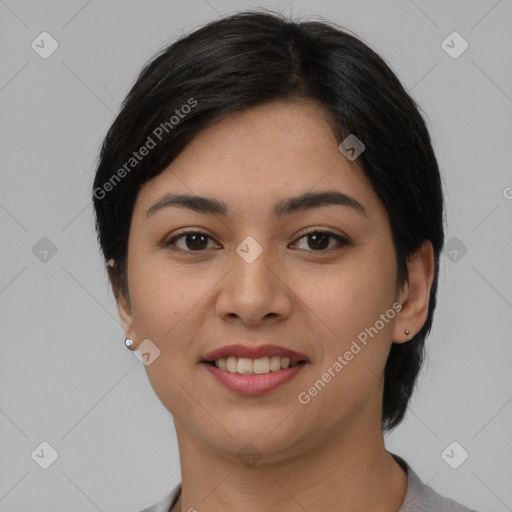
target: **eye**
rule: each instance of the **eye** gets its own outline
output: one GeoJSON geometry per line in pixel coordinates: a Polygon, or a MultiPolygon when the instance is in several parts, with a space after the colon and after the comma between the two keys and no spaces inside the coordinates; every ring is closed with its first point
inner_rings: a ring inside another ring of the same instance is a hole
{"type": "Polygon", "coordinates": [[[211,237],[205,233],[198,231],[194,231],[190,230],[190,231],[181,232],[181,233],[173,237],[169,240],[161,244],[166,247],[175,246],[179,249],[189,252],[199,252],[208,248],[207,246],[209,240],[214,241],[211,237]],[[177,243],[180,239],[184,239],[181,248],[177,243]]]}
{"type": "MultiPolygon", "coordinates": [[[[349,245],[348,239],[331,232],[313,228],[298,239],[291,245],[294,246],[299,242],[304,239],[306,243],[313,252],[326,252],[334,248],[342,246],[349,245]],[[333,246],[330,244],[333,240],[337,242],[333,246]]],[[[208,241],[214,241],[212,237],[203,232],[199,231],[190,230],[179,233],[161,244],[164,247],[175,247],[186,252],[200,252],[213,247],[208,247],[208,241]]],[[[302,250],[309,248],[297,247],[302,250]]]]}
{"type": "MultiPolygon", "coordinates": [[[[328,231],[324,231],[314,228],[298,239],[298,241],[305,239],[310,248],[315,252],[320,252],[332,249],[336,247],[336,245],[329,247],[329,241],[333,239],[336,241],[338,246],[343,246],[348,245],[348,241],[343,237],[328,231]]],[[[300,250],[304,248],[299,247],[300,250]]],[[[297,242],[293,243],[297,245],[297,242]]]]}

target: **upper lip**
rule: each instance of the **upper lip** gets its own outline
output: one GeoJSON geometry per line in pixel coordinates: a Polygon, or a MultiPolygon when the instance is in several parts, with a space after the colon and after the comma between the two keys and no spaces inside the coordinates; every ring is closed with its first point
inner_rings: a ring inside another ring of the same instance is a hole
{"type": "Polygon", "coordinates": [[[289,358],[291,363],[295,363],[303,360],[307,360],[306,356],[289,349],[275,345],[265,344],[256,346],[240,344],[234,344],[232,345],[227,345],[214,350],[204,355],[201,362],[211,362],[222,358],[226,358],[231,356],[239,358],[241,357],[246,358],[256,359],[268,356],[268,357],[277,356],[289,358]]]}

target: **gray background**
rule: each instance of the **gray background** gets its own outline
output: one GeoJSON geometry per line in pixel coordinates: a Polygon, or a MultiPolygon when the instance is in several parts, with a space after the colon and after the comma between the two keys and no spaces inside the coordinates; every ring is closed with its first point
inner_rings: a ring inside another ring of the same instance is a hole
{"type": "Polygon", "coordinates": [[[423,480],[441,493],[481,511],[512,511],[511,431],[512,421],[511,341],[512,295],[511,260],[512,177],[510,159],[512,104],[512,0],[452,1],[283,1],[247,3],[224,0],[156,1],[28,1],[0,0],[1,67],[0,72],[1,146],[0,226],[1,230],[0,293],[1,336],[0,381],[0,511],[136,511],[158,500],[180,480],[179,461],[172,417],[155,396],[141,363],[123,345],[124,338],[95,239],[90,193],[98,147],[142,65],[164,44],[212,19],[245,8],[263,5],[296,17],[324,16],[352,30],[384,57],[425,112],[444,178],[448,220],[447,240],[457,237],[442,257],[439,306],[428,345],[429,357],[404,423],[386,439],[388,448],[406,459],[423,480]],[[42,31],[48,31],[60,46],[48,59],[41,58],[30,46],[42,31]],[[445,448],[456,440],[470,455],[458,469],[452,469],[440,456],[445,448]],[[54,447],[59,457],[48,469],[42,469],[30,455],[44,440],[54,447]],[[456,60],[447,54],[440,43],[457,30],[470,45],[456,60]],[[45,237],[51,240],[58,252],[44,254],[45,237]]]}

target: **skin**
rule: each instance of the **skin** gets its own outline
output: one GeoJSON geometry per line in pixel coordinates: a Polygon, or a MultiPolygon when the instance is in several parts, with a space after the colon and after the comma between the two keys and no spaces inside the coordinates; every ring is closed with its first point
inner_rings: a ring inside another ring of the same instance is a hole
{"type": "Polygon", "coordinates": [[[147,337],[160,349],[160,356],[145,368],[155,393],[173,416],[179,446],[182,477],[181,510],[254,512],[259,511],[399,511],[407,489],[406,474],[385,449],[381,425],[384,368],[392,343],[406,343],[425,323],[433,272],[433,250],[428,240],[408,262],[410,283],[396,287],[396,261],[387,212],[358,167],[340,152],[320,104],[304,101],[275,102],[234,113],[197,136],[170,166],[140,189],[133,212],[128,247],[128,281],[130,296],[117,298],[125,335],[134,340],[134,349],[147,337]],[[282,345],[305,355],[309,362],[294,379],[265,395],[240,396],[219,384],[199,362],[206,353],[224,345],[238,343],[282,345]],[[403,308],[306,406],[298,402],[298,393],[308,390],[365,329],[376,322],[397,301],[403,308]],[[363,205],[366,216],[347,206],[329,205],[296,212],[279,220],[271,215],[275,202],[306,192],[334,190],[350,195],[363,205]],[[190,193],[223,200],[229,207],[228,217],[175,207],[164,208],[146,218],[146,211],[166,193],[190,193]],[[335,238],[328,239],[319,251],[302,231],[309,226],[348,237],[349,245],[339,245],[335,238]],[[234,250],[249,235],[263,247],[262,255],[249,264],[234,250]],[[160,245],[184,227],[208,234],[199,252],[190,237],[181,237],[172,248],[160,245]],[[249,441],[263,457],[250,468],[235,454],[249,441]]]}

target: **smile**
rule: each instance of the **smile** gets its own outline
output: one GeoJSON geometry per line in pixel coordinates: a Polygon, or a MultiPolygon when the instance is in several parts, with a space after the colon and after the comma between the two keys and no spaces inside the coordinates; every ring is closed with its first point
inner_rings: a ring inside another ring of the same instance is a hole
{"type": "Polygon", "coordinates": [[[304,361],[295,363],[294,366],[290,366],[290,361],[286,358],[279,358],[279,369],[272,369],[272,360],[274,360],[274,368],[277,368],[277,356],[270,358],[266,357],[253,360],[245,358],[231,358],[216,360],[215,363],[211,362],[203,362],[202,364],[216,380],[218,382],[228,389],[240,395],[261,395],[267,393],[288,382],[294,378],[305,366],[308,362],[304,361]],[[223,369],[219,365],[224,365],[227,367],[223,369]],[[237,371],[240,366],[242,372],[237,371]]]}
{"type": "Polygon", "coordinates": [[[296,366],[301,361],[292,362],[288,357],[273,356],[269,357],[267,356],[255,359],[243,357],[232,357],[218,359],[210,363],[215,365],[219,369],[228,371],[232,373],[236,373],[250,375],[256,374],[257,375],[265,374],[296,366]]]}

